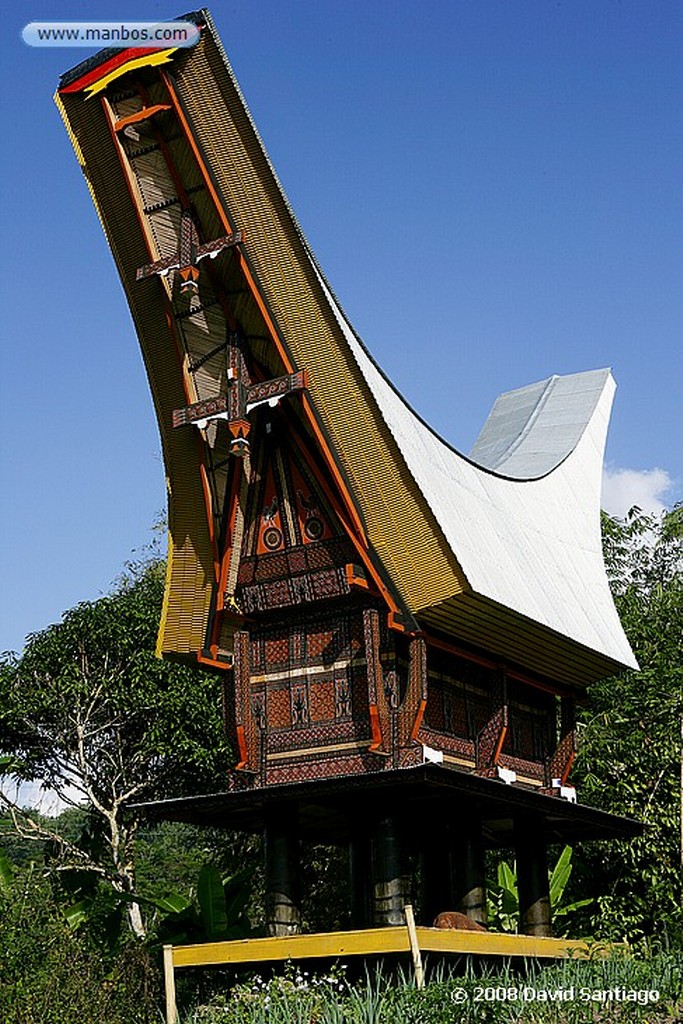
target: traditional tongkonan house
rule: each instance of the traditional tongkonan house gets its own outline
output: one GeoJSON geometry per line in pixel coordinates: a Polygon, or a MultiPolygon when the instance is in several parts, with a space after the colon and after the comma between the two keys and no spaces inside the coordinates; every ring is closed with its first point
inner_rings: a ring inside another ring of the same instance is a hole
{"type": "Polygon", "coordinates": [[[153,809],[158,817],[264,832],[270,933],[287,934],[300,928],[298,853],[300,839],[350,846],[352,921],[356,927],[400,923],[410,881],[408,865],[422,859],[424,922],[453,909],[485,922],[484,850],[516,848],[523,932],[551,934],[546,853],[548,843],[629,836],[635,824],[579,803],[569,778],[575,747],[575,703],[590,682],[636,665],[611,599],[601,553],[599,503],[602,457],[614,385],[608,369],[546,379],[498,398],[471,453],[463,455],[432,431],[388,381],[350,325],[295,219],[242,96],[207,11],[188,16],[202,31],[194,48],[105,50],[63,75],[56,97],[117,264],[140,340],[159,424],[168,483],[169,531],[168,575],[158,654],[215,670],[223,679],[225,718],[235,752],[222,792],[159,802],[153,809]]]}

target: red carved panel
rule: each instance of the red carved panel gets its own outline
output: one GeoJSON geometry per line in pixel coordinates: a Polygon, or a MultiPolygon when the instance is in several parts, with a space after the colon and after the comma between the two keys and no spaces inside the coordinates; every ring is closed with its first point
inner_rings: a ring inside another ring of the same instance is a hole
{"type": "Polygon", "coordinates": [[[330,568],[335,565],[334,551],[331,546],[321,545],[306,551],[306,557],[308,565],[312,569],[330,568]]]}
{"type": "Polygon", "coordinates": [[[286,666],[289,664],[290,650],[289,638],[285,636],[265,640],[265,653],[266,665],[270,669],[276,666],[286,666]]]}
{"type": "Polygon", "coordinates": [[[320,659],[321,655],[332,645],[333,635],[332,630],[326,630],[321,632],[312,632],[307,635],[307,656],[311,659],[320,659]]]}
{"type": "Polygon", "coordinates": [[[335,700],[334,681],[331,677],[321,681],[310,681],[309,686],[310,718],[312,723],[334,720],[335,716],[335,700]]]}
{"type": "Polygon", "coordinates": [[[289,686],[268,691],[267,700],[267,712],[269,728],[280,730],[291,728],[292,722],[291,710],[290,689],[289,686]]]}
{"type": "Polygon", "coordinates": [[[281,753],[306,748],[353,742],[370,742],[369,730],[367,736],[360,735],[358,730],[353,722],[328,722],[326,723],[312,723],[307,727],[302,727],[290,732],[281,731],[269,735],[268,742],[268,753],[281,753]]]}
{"type": "Polygon", "coordinates": [[[283,552],[278,554],[265,556],[256,562],[254,578],[256,582],[262,582],[279,579],[286,579],[289,574],[289,567],[287,554],[283,552]]]}
{"type": "Polygon", "coordinates": [[[285,547],[285,541],[279,496],[276,488],[272,466],[268,464],[266,468],[264,489],[260,506],[257,510],[258,518],[257,555],[272,553],[285,547]]]}
{"type": "Polygon", "coordinates": [[[296,548],[294,549],[290,549],[287,553],[288,572],[293,573],[302,573],[306,571],[307,567],[307,561],[306,552],[300,548],[296,548]]]}
{"type": "Polygon", "coordinates": [[[268,785],[281,784],[347,775],[365,774],[385,770],[387,758],[376,755],[359,753],[355,751],[345,754],[341,753],[337,756],[323,755],[283,765],[270,763],[267,769],[266,779],[268,785]]]}

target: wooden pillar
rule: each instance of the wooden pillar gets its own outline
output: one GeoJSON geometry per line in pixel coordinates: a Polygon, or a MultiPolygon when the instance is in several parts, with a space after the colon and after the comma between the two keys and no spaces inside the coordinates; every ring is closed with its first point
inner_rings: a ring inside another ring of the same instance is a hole
{"type": "Polygon", "coordinates": [[[451,879],[453,902],[453,909],[464,914],[471,920],[486,927],[487,923],[485,865],[482,823],[480,815],[473,809],[464,806],[457,825],[452,828],[451,853],[451,879]]]}
{"type": "Polygon", "coordinates": [[[373,846],[373,924],[378,927],[405,924],[404,905],[410,901],[410,884],[405,853],[399,827],[395,816],[386,814],[376,823],[373,846]]]}
{"type": "Polygon", "coordinates": [[[298,933],[301,929],[300,892],[300,862],[298,829],[295,809],[289,808],[284,810],[271,808],[267,811],[264,832],[265,883],[266,917],[268,934],[272,936],[285,936],[298,933]]]}
{"type": "Polygon", "coordinates": [[[452,890],[451,867],[451,847],[453,840],[452,829],[448,823],[442,823],[441,827],[436,827],[425,837],[426,841],[421,853],[422,909],[422,921],[425,926],[431,926],[438,914],[455,909],[452,890]]]}
{"type": "Polygon", "coordinates": [[[552,927],[547,860],[547,842],[543,823],[535,818],[520,817],[515,820],[515,840],[519,902],[519,933],[537,936],[552,936],[552,927]]]}
{"type": "Polygon", "coordinates": [[[349,873],[351,910],[351,927],[355,929],[371,928],[373,924],[372,858],[371,837],[368,826],[362,831],[357,831],[351,838],[349,844],[349,873]]]}

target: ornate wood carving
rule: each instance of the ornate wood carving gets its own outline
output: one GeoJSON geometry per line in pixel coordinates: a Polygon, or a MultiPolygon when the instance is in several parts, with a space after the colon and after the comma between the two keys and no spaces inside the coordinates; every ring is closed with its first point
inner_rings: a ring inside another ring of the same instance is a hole
{"type": "Polygon", "coordinates": [[[575,699],[570,696],[561,697],[560,712],[560,735],[559,742],[555,751],[545,764],[545,786],[554,791],[553,780],[559,779],[561,787],[566,785],[576,752],[576,708],[575,699]]]}
{"type": "Polygon", "coordinates": [[[509,710],[507,696],[506,674],[502,670],[497,673],[491,696],[491,713],[487,722],[477,735],[475,745],[476,770],[478,774],[494,776],[508,729],[509,710]]]}
{"type": "Polygon", "coordinates": [[[235,769],[256,772],[259,766],[259,754],[258,717],[252,702],[250,674],[250,651],[251,645],[249,631],[240,630],[235,633],[234,642],[234,712],[236,736],[238,747],[239,759],[235,769]]]}
{"type": "Polygon", "coordinates": [[[363,614],[364,642],[367,670],[368,701],[372,736],[372,740],[369,750],[387,755],[391,750],[391,726],[389,706],[386,695],[380,655],[380,631],[379,614],[376,609],[364,609],[363,614]]]}
{"type": "Polygon", "coordinates": [[[417,635],[409,640],[409,663],[408,684],[405,696],[398,713],[398,743],[402,747],[416,741],[423,718],[427,703],[427,647],[425,639],[417,635]]]}

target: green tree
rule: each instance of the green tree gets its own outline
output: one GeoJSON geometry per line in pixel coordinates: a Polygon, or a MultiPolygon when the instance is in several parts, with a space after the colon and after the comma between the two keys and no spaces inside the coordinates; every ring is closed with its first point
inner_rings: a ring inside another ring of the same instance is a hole
{"type": "Polygon", "coordinates": [[[126,901],[131,928],[140,936],[144,931],[142,914],[132,895],[135,891],[134,841],[140,816],[130,808],[132,803],[212,787],[222,776],[230,759],[221,718],[220,682],[215,676],[188,667],[161,662],[153,654],[163,592],[163,565],[157,561],[131,568],[108,597],[81,604],[64,614],[61,622],[29,637],[23,656],[5,655],[0,663],[0,755],[5,755],[5,784],[10,773],[19,780],[36,780],[59,795],[65,803],[86,808],[85,826],[75,838],[20,808],[9,784],[0,789],[0,806],[14,834],[51,845],[53,870],[78,878],[85,874],[103,881],[126,901]]]}
{"type": "Polygon", "coordinates": [[[20,870],[3,869],[0,856],[0,1020],[5,1024],[95,1024],[159,1024],[159,970],[143,945],[133,942],[126,943],[109,957],[103,957],[99,946],[87,931],[70,927],[53,895],[50,883],[37,868],[29,866],[20,870]]]}
{"type": "Polygon", "coordinates": [[[624,521],[604,516],[603,529],[606,563],[618,611],[641,668],[598,682],[589,688],[589,702],[581,717],[579,754],[574,776],[584,801],[616,813],[633,817],[645,823],[644,835],[630,842],[589,844],[577,851],[576,878],[581,895],[594,895],[597,905],[586,929],[603,937],[683,936],[683,913],[681,909],[681,726],[683,716],[683,508],[679,506],[660,516],[649,516],[634,508],[624,521]]]}

